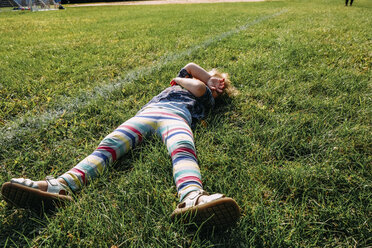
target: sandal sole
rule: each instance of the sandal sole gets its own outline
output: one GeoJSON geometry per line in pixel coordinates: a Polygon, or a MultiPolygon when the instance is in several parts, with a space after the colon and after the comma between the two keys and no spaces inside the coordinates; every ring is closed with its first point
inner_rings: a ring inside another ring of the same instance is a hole
{"type": "Polygon", "coordinates": [[[172,220],[179,219],[184,222],[195,222],[198,226],[203,224],[203,228],[207,229],[214,228],[227,228],[236,224],[240,217],[240,209],[236,201],[228,197],[223,198],[215,200],[211,202],[196,206],[185,209],[177,209],[173,212],[171,216],[172,220]]]}
{"type": "Polygon", "coordinates": [[[1,193],[5,201],[17,207],[23,208],[27,208],[36,211],[45,211],[54,210],[56,206],[61,206],[65,203],[73,200],[70,196],[54,194],[46,192],[36,189],[19,184],[15,183],[8,182],[3,184],[1,191],[1,193]]]}

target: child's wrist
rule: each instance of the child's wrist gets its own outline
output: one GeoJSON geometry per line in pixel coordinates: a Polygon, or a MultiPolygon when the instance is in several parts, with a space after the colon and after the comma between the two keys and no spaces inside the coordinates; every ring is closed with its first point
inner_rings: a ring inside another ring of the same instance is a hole
{"type": "Polygon", "coordinates": [[[206,82],[205,83],[207,86],[208,84],[212,78],[213,77],[209,75],[209,76],[206,82]]]}

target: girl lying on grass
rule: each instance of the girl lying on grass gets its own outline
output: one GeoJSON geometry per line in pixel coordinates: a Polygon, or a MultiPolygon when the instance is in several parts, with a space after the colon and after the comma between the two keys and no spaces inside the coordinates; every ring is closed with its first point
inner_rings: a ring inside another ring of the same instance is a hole
{"type": "Polygon", "coordinates": [[[114,162],[136,146],[146,136],[155,133],[161,137],[172,159],[174,179],[178,193],[180,203],[171,215],[172,219],[177,219],[184,215],[192,216],[194,221],[199,224],[204,222],[208,227],[219,226],[228,226],[235,223],[239,219],[240,209],[234,200],[221,194],[215,194],[209,195],[203,188],[191,128],[199,120],[203,118],[214,107],[215,99],[224,94],[231,95],[236,90],[231,86],[226,74],[222,74],[214,70],[208,72],[194,63],[190,63],[180,70],[178,76],[171,81],[171,86],[156,96],[148,103],[133,117],[125,122],[101,141],[97,149],[73,168],[56,179],[48,176],[45,181],[34,181],[22,178],[14,179],[2,185],[2,195],[7,202],[19,207],[24,207],[39,211],[52,209],[57,205],[73,199],[68,193],[77,192],[91,180],[99,175],[114,162]]]}

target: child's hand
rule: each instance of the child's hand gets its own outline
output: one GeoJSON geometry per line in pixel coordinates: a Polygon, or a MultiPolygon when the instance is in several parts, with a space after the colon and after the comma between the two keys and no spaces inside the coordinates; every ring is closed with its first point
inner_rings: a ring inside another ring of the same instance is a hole
{"type": "Polygon", "coordinates": [[[208,80],[207,85],[212,91],[214,90],[218,92],[218,93],[222,93],[225,86],[225,80],[223,77],[222,79],[220,78],[212,77],[208,80]]]}

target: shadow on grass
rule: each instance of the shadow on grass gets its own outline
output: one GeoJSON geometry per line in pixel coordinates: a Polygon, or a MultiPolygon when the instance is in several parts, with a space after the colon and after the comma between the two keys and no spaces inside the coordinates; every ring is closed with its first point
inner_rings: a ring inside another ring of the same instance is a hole
{"type": "Polygon", "coordinates": [[[5,206],[1,211],[2,218],[0,228],[0,247],[22,247],[31,246],[32,241],[47,224],[47,219],[55,213],[49,213],[48,215],[42,214],[37,214],[31,210],[21,209],[14,208],[10,206],[5,206]]]}
{"type": "Polygon", "coordinates": [[[242,246],[241,242],[243,238],[247,233],[244,234],[240,228],[239,221],[237,225],[227,228],[220,228],[206,229],[202,227],[204,225],[198,226],[194,223],[185,224],[176,222],[173,226],[181,237],[188,237],[183,239],[180,243],[180,247],[244,247],[244,245],[242,246]]]}

